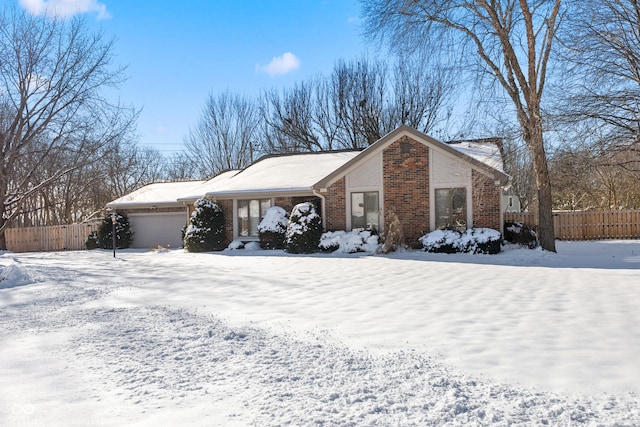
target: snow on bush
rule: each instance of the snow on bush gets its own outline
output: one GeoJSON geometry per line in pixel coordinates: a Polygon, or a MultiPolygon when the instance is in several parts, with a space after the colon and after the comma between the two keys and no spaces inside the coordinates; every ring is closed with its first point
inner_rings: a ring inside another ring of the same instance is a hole
{"type": "Polygon", "coordinates": [[[235,250],[244,249],[245,245],[241,240],[237,239],[235,240],[233,240],[227,247],[228,250],[235,250]]]}
{"type": "Polygon", "coordinates": [[[439,253],[455,253],[459,252],[476,254],[477,253],[496,254],[500,252],[502,241],[501,235],[498,231],[487,228],[473,228],[466,230],[463,234],[456,230],[436,230],[421,237],[419,240],[422,244],[425,251],[439,253]]]}
{"type": "Polygon", "coordinates": [[[460,233],[454,230],[444,229],[446,230],[436,230],[423,236],[418,239],[422,244],[425,251],[429,252],[444,253],[453,253],[457,252],[456,247],[457,247],[456,243],[460,238],[460,233]]]}
{"type": "Polygon", "coordinates": [[[201,252],[219,250],[224,249],[224,225],[223,212],[220,206],[212,200],[206,199],[198,199],[194,204],[195,209],[189,220],[189,224],[185,230],[184,245],[185,250],[192,252],[201,252]]]}
{"type": "Polygon", "coordinates": [[[528,225],[521,222],[505,221],[504,226],[504,240],[524,246],[533,249],[537,247],[539,243],[538,241],[537,234],[533,228],[528,225]]]}
{"type": "Polygon", "coordinates": [[[373,253],[377,251],[379,245],[378,236],[367,230],[356,230],[351,232],[341,231],[327,232],[322,234],[319,245],[321,249],[326,252],[332,252],[353,253],[362,252],[373,253]]]}
{"type": "Polygon", "coordinates": [[[258,230],[260,241],[260,246],[264,249],[285,249],[285,238],[288,225],[288,213],[282,208],[278,206],[273,206],[267,210],[262,220],[257,228],[258,230]]]}
{"type": "Polygon", "coordinates": [[[258,251],[262,249],[259,242],[251,241],[252,242],[248,242],[244,245],[244,249],[248,251],[258,251]]]}
{"type": "Polygon", "coordinates": [[[289,219],[285,238],[286,250],[291,253],[311,253],[316,252],[319,248],[320,238],[323,232],[321,218],[317,213],[312,203],[305,202],[294,206],[289,219]]]}

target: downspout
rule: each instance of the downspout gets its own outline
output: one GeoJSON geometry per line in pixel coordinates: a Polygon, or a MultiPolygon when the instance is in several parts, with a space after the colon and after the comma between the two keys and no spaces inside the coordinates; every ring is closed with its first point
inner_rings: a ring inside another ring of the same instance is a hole
{"type": "Polygon", "coordinates": [[[312,188],[312,193],[317,197],[321,199],[321,216],[323,229],[326,233],[326,216],[325,218],[326,210],[326,200],[325,196],[320,193],[319,191],[314,188],[312,188]]]}

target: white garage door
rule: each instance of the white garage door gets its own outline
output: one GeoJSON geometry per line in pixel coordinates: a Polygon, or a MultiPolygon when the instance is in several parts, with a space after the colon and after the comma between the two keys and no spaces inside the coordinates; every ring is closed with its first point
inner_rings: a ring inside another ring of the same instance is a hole
{"type": "Polygon", "coordinates": [[[153,248],[159,245],[172,248],[178,248],[182,247],[181,234],[181,229],[184,228],[187,222],[187,216],[186,212],[160,212],[156,213],[132,213],[128,215],[130,224],[130,228],[133,233],[132,248],[153,248]]]}

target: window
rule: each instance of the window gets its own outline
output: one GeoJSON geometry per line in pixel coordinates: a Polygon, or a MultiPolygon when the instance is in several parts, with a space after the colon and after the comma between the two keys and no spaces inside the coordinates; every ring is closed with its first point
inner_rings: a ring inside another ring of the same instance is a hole
{"type": "Polygon", "coordinates": [[[354,193],[351,193],[351,229],[366,228],[379,228],[379,211],[378,192],[358,192],[354,193]]]}
{"type": "Polygon", "coordinates": [[[244,237],[258,237],[258,232],[257,227],[267,211],[271,206],[271,199],[254,199],[252,200],[238,200],[237,204],[239,236],[244,237]]]}
{"type": "Polygon", "coordinates": [[[436,221],[435,225],[437,229],[447,228],[449,227],[466,229],[467,223],[467,213],[466,192],[466,188],[452,188],[448,189],[435,189],[435,215],[436,221]]]}

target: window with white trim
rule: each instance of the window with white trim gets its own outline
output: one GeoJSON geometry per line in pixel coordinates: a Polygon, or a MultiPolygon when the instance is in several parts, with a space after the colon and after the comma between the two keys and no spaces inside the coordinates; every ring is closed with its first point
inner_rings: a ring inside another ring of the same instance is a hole
{"type": "Polygon", "coordinates": [[[351,193],[351,229],[357,229],[361,228],[364,229],[368,228],[379,230],[379,206],[378,191],[373,191],[371,192],[355,192],[351,193]]]}
{"type": "Polygon", "coordinates": [[[435,189],[435,225],[436,229],[451,228],[466,229],[467,223],[467,213],[466,188],[447,188],[445,189],[435,189]]]}
{"type": "Polygon", "coordinates": [[[253,199],[249,200],[237,200],[237,212],[239,236],[244,237],[258,237],[258,226],[267,211],[271,206],[271,199],[253,199]]]}

